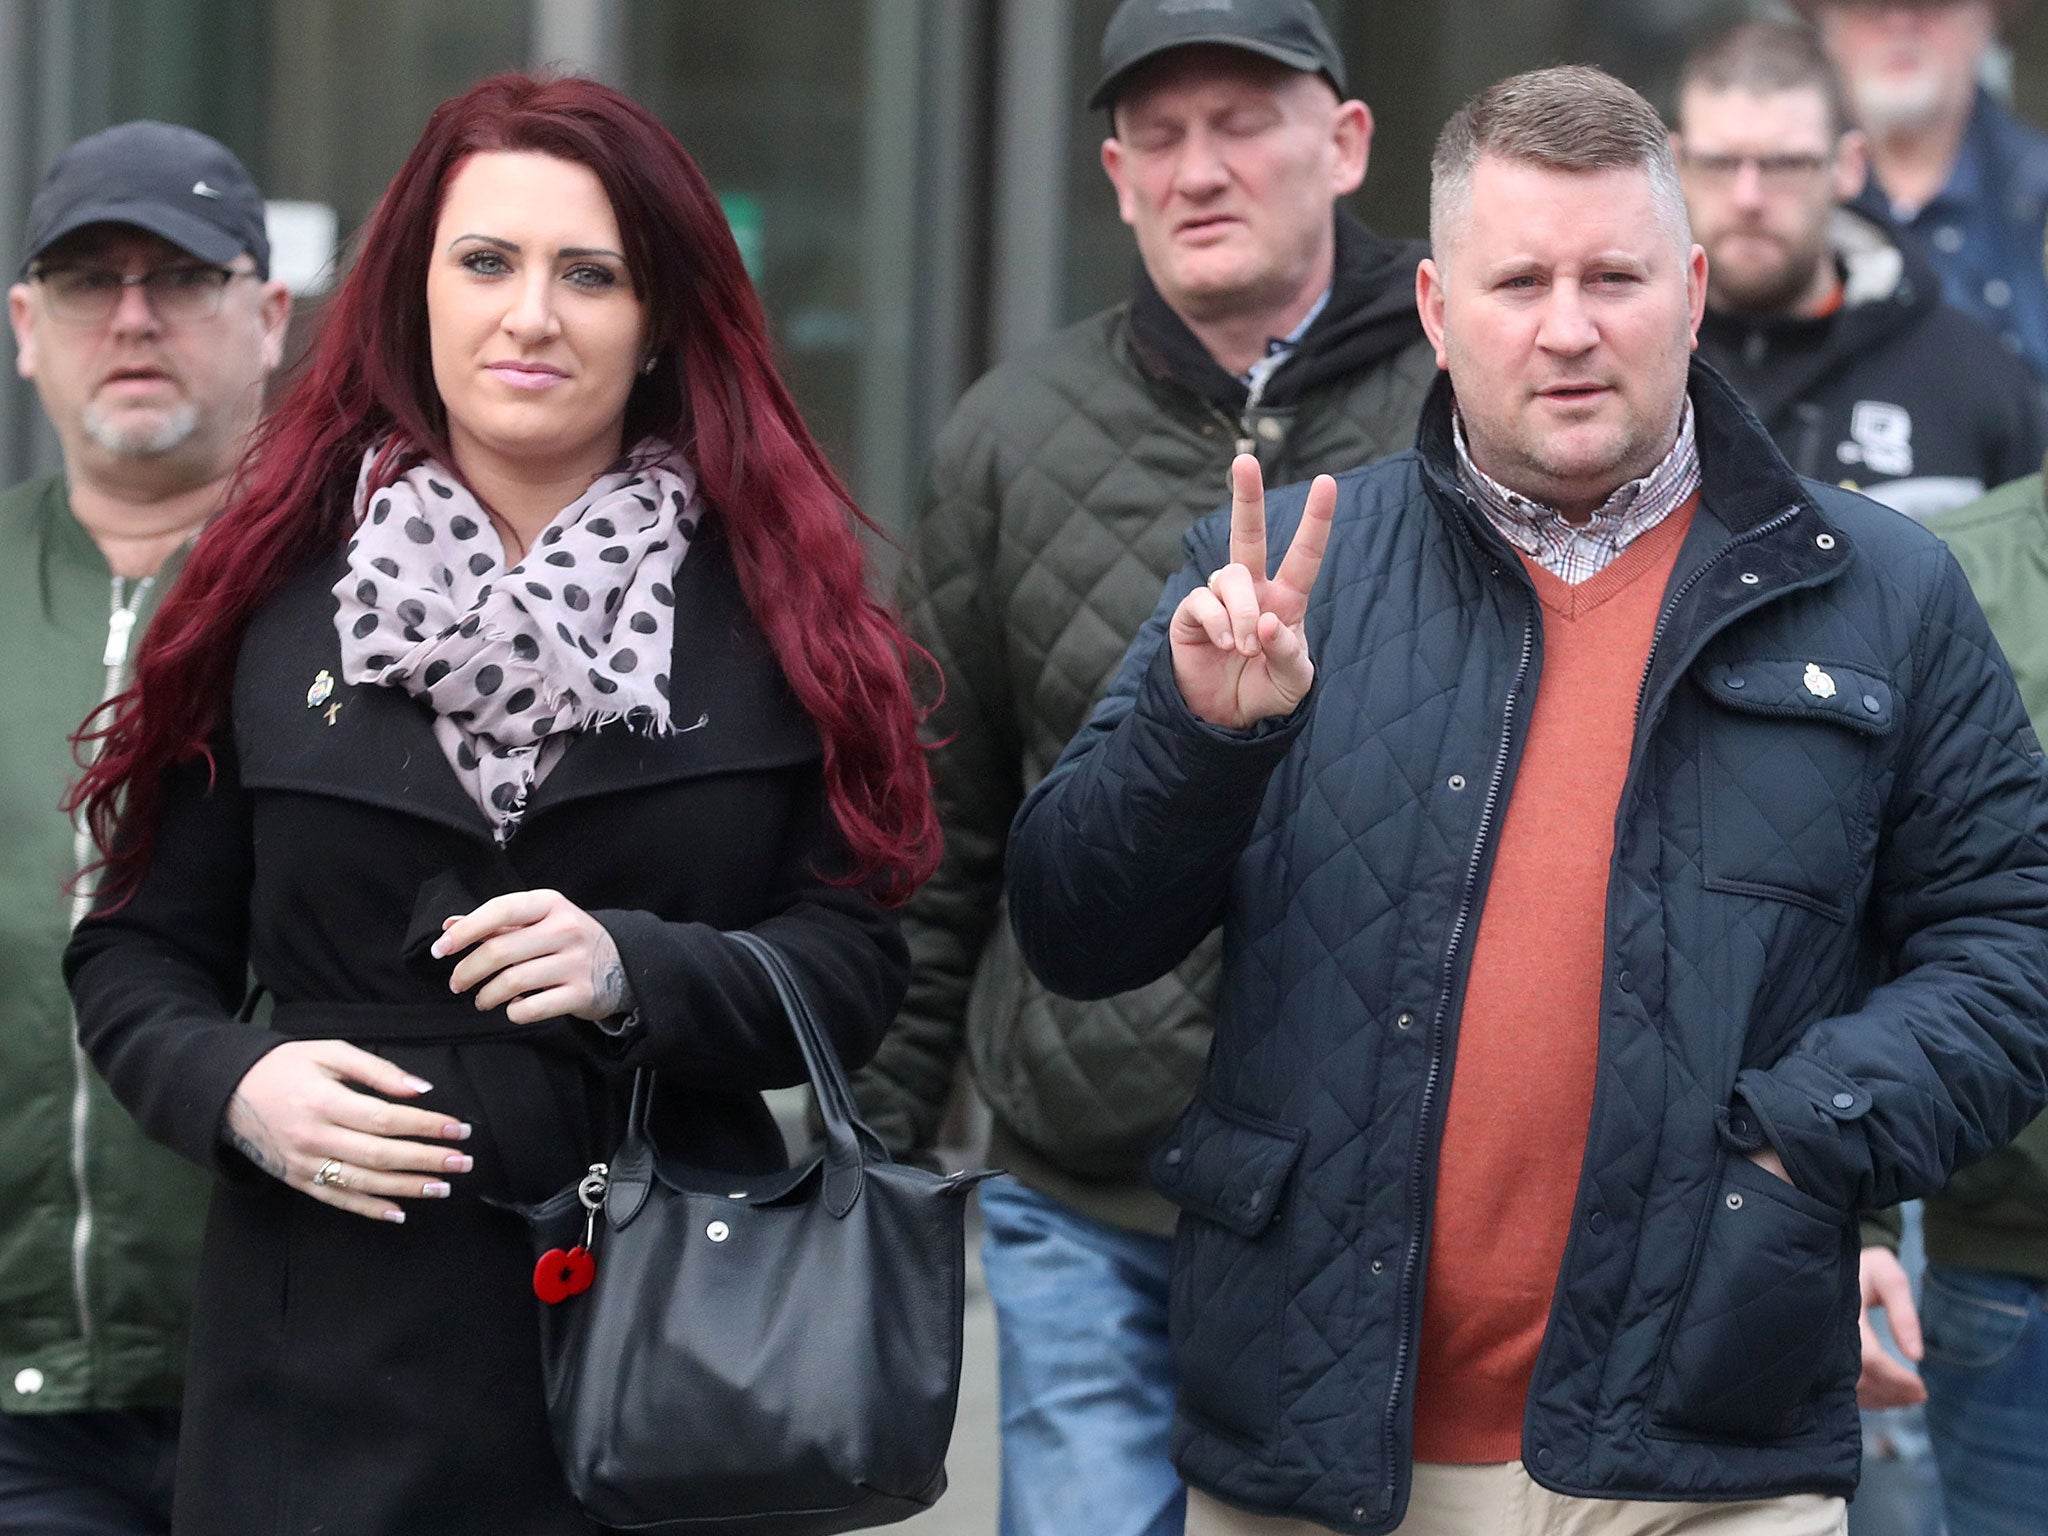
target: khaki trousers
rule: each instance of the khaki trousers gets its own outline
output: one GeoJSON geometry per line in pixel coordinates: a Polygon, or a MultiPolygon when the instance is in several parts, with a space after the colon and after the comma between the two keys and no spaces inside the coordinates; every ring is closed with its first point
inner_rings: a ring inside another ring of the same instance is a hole
{"type": "MultiPolygon", "coordinates": [[[[1807,1494],[1740,1503],[1676,1503],[1575,1498],[1557,1494],[1537,1485],[1518,1462],[1480,1465],[1416,1464],[1408,1513],[1394,1536],[1846,1536],[1846,1502],[1839,1498],[1807,1494]]],[[[1189,1490],[1185,1536],[1328,1536],[1328,1528],[1299,1520],[1271,1518],[1242,1512],[1193,1488],[1189,1490]]]]}

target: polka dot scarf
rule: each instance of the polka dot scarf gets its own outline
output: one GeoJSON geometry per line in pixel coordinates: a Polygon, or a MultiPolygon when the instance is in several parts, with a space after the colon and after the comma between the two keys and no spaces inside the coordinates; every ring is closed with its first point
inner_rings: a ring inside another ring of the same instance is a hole
{"type": "Polygon", "coordinates": [[[516,828],[533,788],[574,732],[621,721],[652,736],[670,730],[669,688],[675,577],[701,513],[693,471],[671,447],[650,438],[599,477],[585,494],[557,515],[518,564],[507,571],[501,542],[475,498],[434,462],[423,462],[388,487],[372,491],[369,476],[378,451],[366,453],[354,500],[358,529],[348,548],[348,572],[335,588],[344,681],[402,688],[434,708],[435,733],[452,765],[504,843],[516,828]]]}

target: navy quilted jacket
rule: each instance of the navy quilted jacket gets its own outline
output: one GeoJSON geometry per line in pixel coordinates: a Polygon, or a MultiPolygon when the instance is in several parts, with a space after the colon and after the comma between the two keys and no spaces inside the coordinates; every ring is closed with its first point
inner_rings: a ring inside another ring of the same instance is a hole
{"type": "MultiPolygon", "coordinates": [[[[1695,363],[1692,387],[1706,485],[1655,634],[1616,831],[1596,1093],[1575,1220],[1526,1412],[1523,1459],[1538,1481],[1568,1495],[1703,1499],[1851,1491],[1857,1475],[1856,1212],[1928,1192],[2014,1134],[2048,1099],[2048,779],[2010,675],[1956,566],[1933,535],[1856,495],[1797,479],[1718,375],[1695,363]],[[1789,1186],[1740,1155],[1768,1139],[1793,1176],[1789,1186]]],[[[1536,598],[1520,562],[1454,487],[1447,385],[1438,382],[1415,451],[1341,477],[1337,524],[1307,622],[1318,682],[1294,716],[1240,734],[1202,724],[1181,703],[1161,636],[1179,598],[1228,558],[1226,513],[1205,520],[1109,695],[1017,816],[1008,870],[1013,919],[1027,960],[1059,992],[1102,996],[1157,977],[1218,923],[1225,941],[1224,1009],[1202,1091],[1154,1163],[1155,1176],[1184,1212],[1176,1240],[1171,1323],[1181,1386],[1175,1456],[1188,1480],[1244,1508],[1375,1534],[1398,1524],[1407,1502],[1415,1351],[1435,1168],[1471,941],[1543,662],[1536,598]]],[[[1269,499],[1276,558],[1300,517],[1300,488],[1269,499]]]]}

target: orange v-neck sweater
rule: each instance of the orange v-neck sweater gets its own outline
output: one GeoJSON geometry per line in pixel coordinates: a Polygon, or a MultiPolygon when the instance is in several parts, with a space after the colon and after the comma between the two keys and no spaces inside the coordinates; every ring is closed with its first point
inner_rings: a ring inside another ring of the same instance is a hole
{"type": "Polygon", "coordinates": [[[1604,571],[1573,587],[1525,557],[1540,603],[1544,658],[1523,752],[1505,814],[1477,929],[1458,1035],[1437,1179],[1417,1378],[1415,1454],[1423,1462],[1488,1463],[1520,1460],[1525,1403],[1572,1221],[1594,1090],[1612,833],[1633,743],[1637,694],[1666,587],[1697,503],[1696,496],[1632,542],[1604,571]]]}

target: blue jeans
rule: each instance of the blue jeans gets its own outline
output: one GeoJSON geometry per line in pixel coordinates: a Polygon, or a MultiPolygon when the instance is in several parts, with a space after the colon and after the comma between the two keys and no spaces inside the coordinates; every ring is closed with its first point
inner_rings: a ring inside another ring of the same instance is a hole
{"type": "Polygon", "coordinates": [[[1941,1477],[1950,1536],[2038,1536],[2048,1525],[2048,1302],[2048,1285],[2021,1277],[1942,1267],[1928,1268],[1920,1308],[1927,1349],[1921,1371],[1929,1393],[1927,1415],[1941,1477]]]}
{"type": "Polygon", "coordinates": [[[985,1271],[998,1326],[1002,1461],[1000,1536],[1182,1536],[1185,1516],[1185,1490],[1167,1457],[1174,1388],[1166,1329],[1172,1241],[1113,1228],[1083,1217],[1008,1177],[981,1186],[985,1271]]]}
{"type": "Polygon", "coordinates": [[[0,1415],[0,1536],[160,1536],[169,1530],[179,1417],[175,1410],[139,1410],[0,1415]]]}

